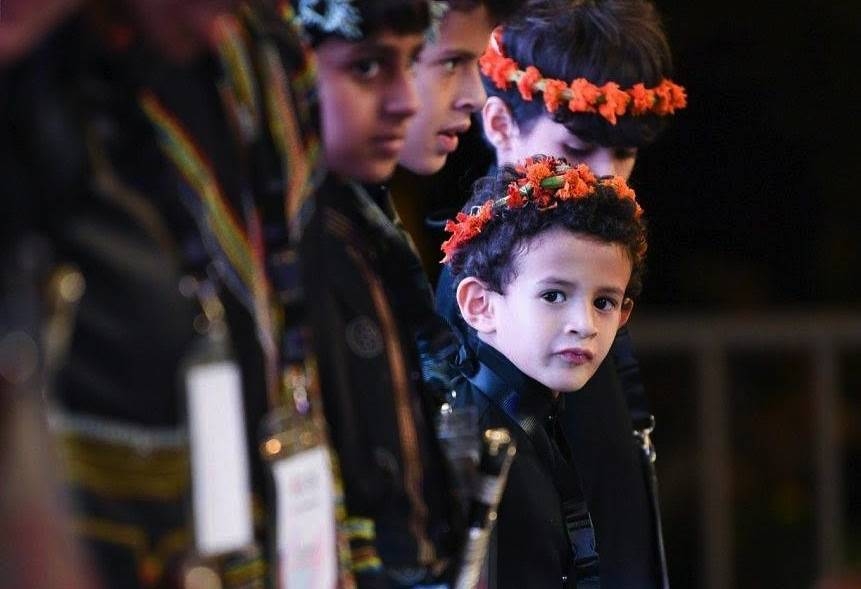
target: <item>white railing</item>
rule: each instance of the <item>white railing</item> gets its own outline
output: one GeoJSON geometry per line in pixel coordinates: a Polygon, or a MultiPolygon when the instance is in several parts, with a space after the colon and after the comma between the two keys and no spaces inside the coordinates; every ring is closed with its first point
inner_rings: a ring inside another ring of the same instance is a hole
{"type": "Polygon", "coordinates": [[[842,452],[838,439],[839,400],[838,363],[841,349],[861,345],[861,314],[816,311],[764,315],[640,315],[632,321],[631,332],[637,352],[644,355],[659,352],[688,352],[695,361],[701,464],[699,479],[703,529],[702,548],[703,576],[706,589],[724,589],[733,586],[733,515],[730,491],[731,474],[728,352],[752,351],[808,350],[813,355],[813,433],[815,441],[816,481],[816,542],[818,575],[826,575],[837,571],[841,565],[843,530],[842,491],[843,487],[842,452]]]}

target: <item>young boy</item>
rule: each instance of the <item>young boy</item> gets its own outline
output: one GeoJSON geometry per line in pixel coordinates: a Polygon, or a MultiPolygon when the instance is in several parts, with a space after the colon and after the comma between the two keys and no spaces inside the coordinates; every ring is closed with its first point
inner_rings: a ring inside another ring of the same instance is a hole
{"type": "MultiPolygon", "coordinates": [[[[654,5],[644,0],[603,0],[577,3],[571,0],[542,0],[531,2],[496,34],[481,62],[488,99],[482,111],[483,131],[499,166],[538,152],[588,164],[596,174],[615,174],[627,179],[633,170],[638,150],[656,139],[675,110],[685,105],[684,91],[668,80],[672,67],[670,50],[654,5]]],[[[650,417],[627,330],[621,331],[608,359],[588,385],[566,405],[564,418],[566,433],[576,449],[576,462],[583,478],[590,509],[597,528],[604,585],[608,587],[655,586],[662,575],[661,539],[636,449],[631,446],[632,420],[638,429],[649,423],[650,417]]],[[[459,321],[448,274],[444,268],[437,290],[437,308],[456,325],[459,321]]]]}
{"type": "Polygon", "coordinates": [[[418,308],[409,302],[427,297],[402,269],[414,263],[414,252],[395,223],[387,192],[378,185],[391,176],[405,141],[407,124],[419,106],[413,67],[429,23],[429,4],[423,0],[354,0],[322,14],[300,4],[299,14],[317,55],[324,160],[330,173],[315,195],[299,249],[305,298],[317,361],[326,420],[343,476],[353,572],[360,587],[410,587],[437,584],[450,573],[449,565],[457,562],[463,527],[448,487],[447,470],[433,431],[433,412],[426,400],[414,335],[414,323],[434,311],[429,304],[418,308]]]}
{"type": "Polygon", "coordinates": [[[494,149],[498,165],[515,162],[534,153],[544,153],[586,163],[599,175],[612,174],[628,178],[632,172],[638,149],[654,141],[667,124],[669,116],[686,104],[683,90],[668,79],[672,70],[670,50],[654,5],[646,0],[601,0],[597,2],[573,2],[569,0],[549,0],[530,3],[524,12],[497,33],[480,62],[489,98],[481,112],[485,137],[494,149]]]}
{"type": "Polygon", "coordinates": [[[443,246],[445,262],[451,270],[459,312],[476,338],[471,362],[464,364],[463,378],[455,382],[455,406],[477,406],[481,427],[508,427],[519,447],[500,503],[489,569],[491,582],[498,588],[599,587],[595,539],[580,480],[557,419],[564,397],[575,397],[607,355],[617,331],[627,321],[640,286],[646,243],[645,230],[634,194],[619,177],[597,177],[583,164],[573,167],[562,159],[535,157],[516,169],[505,167],[497,177],[484,183],[471,202],[477,205],[445,227],[453,235],[443,246]]]}

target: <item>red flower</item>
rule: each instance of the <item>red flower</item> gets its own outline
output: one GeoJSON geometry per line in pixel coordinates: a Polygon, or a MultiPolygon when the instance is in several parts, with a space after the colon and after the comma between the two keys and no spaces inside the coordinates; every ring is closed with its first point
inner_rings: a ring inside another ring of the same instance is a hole
{"type": "Polygon", "coordinates": [[[544,81],[543,96],[546,108],[550,113],[554,113],[558,109],[562,102],[563,94],[568,88],[567,84],[559,80],[551,79],[545,79],[544,81]]]}
{"type": "Polygon", "coordinates": [[[631,99],[625,91],[621,90],[618,84],[614,82],[608,82],[601,87],[602,102],[598,108],[599,113],[613,126],[617,123],[616,117],[624,115],[628,104],[631,99]]]}
{"type": "Polygon", "coordinates": [[[473,217],[474,228],[476,233],[479,233],[485,224],[493,218],[493,207],[494,201],[490,198],[481,206],[473,217]]]}
{"type": "Polygon", "coordinates": [[[507,206],[512,209],[521,208],[527,204],[527,200],[521,191],[520,188],[516,182],[511,182],[507,188],[507,206]]]}
{"type": "Polygon", "coordinates": [[[533,97],[534,86],[542,77],[540,72],[535,66],[528,66],[522,74],[517,82],[517,86],[521,96],[524,100],[531,101],[533,97]]]}
{"type": "Polygon", "coordinates": [[[482,72],[485,76],[489,77],[496,87],[500,89],[506,89],[514,74],[517,70],[517,66],[513,59],[502,56],[491,44],[485,51],[478,61],[482,72]]]}
{"type": "Polygon", "coordinates": [[[568,108],[573,112],[595,112],[595,105],[600,95],[600,91],[598,87],[588,81],[584,78],[578,78],[570,83],[571,97],[568,103],[568,108]]]}
{"type": "Polygon", "coordinates": [[[664,115],[674,113],[676,109],[684,108],[687,104],[687,98],[683,88],[666,79],[664,79],[659,86],[654,89],[656,100],[654,107],[655,114],[664,115]]]}
{"type": "Polygon", "coordinates": [[[534,193],[535,192],[541,189],[541,182],[546,178],[550,177],[553,173],[548,162],[545,160],[539,160],[527,165],[525,171],[525,178],[532,188],[534,193]]]}
{"type": "Polygon", "coordinates": [[[561,200],[580,198],[584,197],[592,193],[595,179],[589,168],[582,164],[577,166],[566,171],[563,176],[564,183],[562,188],[557,192],[561,200]]]}
{"type": "Polygon", "coordinates": [[[655,95],[654,91],[650,89],[646,89],[644,83],[638,83],[628,90],[628,94],[630,95],[632,102],[632,106],[631,113],[634,115],[640,115],[645,113],[652,108],[655,101],[655,95]]]}

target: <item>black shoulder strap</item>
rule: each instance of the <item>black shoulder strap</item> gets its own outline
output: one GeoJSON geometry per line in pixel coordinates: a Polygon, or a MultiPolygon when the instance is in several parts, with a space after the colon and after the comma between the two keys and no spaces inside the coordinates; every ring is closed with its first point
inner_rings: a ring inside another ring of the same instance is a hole
{"type": "MultiPolygon", "coordinates": [[[[564,460],[560,461],[563,467],[559,470],[562,479],[560,491],[566,530],[573,555],[576,575],[576,588],[581,589],[599,588],[599,559],[593,524],[584,495],[581,480],[572,459],[570,450],[558,423],[554,420],[552,432],[548,432],[558,446],[564,460]]],[[[519,393],[513,390],[491,369],[483,363],[478,362],[476,371],[466,377],[483,395],[503,409],[508,416],[526,433],[531,443],[533,432],[541,425],[534,416],[524,414],[517,410],[519,393]]]]}

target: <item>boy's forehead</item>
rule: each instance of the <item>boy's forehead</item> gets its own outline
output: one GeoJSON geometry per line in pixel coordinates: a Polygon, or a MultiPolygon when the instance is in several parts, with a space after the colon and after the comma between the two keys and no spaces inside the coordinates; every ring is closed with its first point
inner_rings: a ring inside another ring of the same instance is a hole
{"type": "Polygon", "coordinates": [[[403,33],[387,29],[383,29],[361,40],[355,41],[341,41],[357,51],[370,51],[375,50],[383,52],[390,52],[394,53],[419,51],[424,46],[424,37],[422,33],[403,33]]]}
{"type": "Polygon", "coordinates": [[[560,227],[552,227],[534,235],[530,236],[515,244],[513,252],[512,261],[517,274],[526,276],[528,280],[536,280],[574,283],[582,273],[587,272],[607,281],[609,287],[618,281],[623,288],[629,278],[632,264],[627,252],[621,243],[605,240],[585,232],[574,231],[560,227]]]}
{"type": "Polygon", "coordinates": [[[432,37],[428,45],[445,45],[450,43],[478,45],[482,52],[490,38],[490,32],[494,25],[484,3],[477,2],[467,6],[456,6],[446,11],[437,28],[438,35],[432,37]]]}

